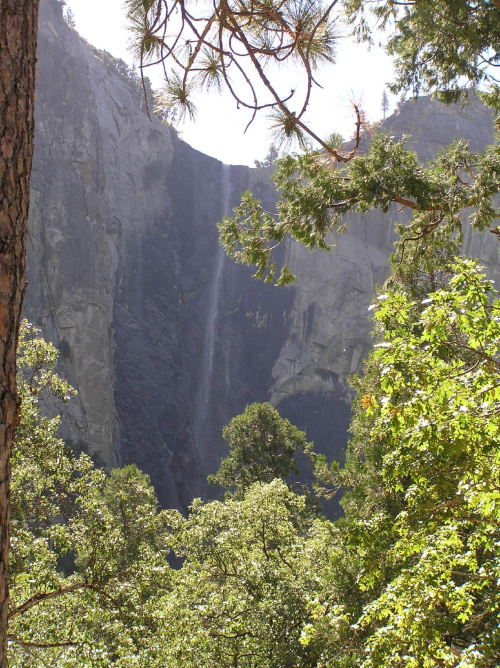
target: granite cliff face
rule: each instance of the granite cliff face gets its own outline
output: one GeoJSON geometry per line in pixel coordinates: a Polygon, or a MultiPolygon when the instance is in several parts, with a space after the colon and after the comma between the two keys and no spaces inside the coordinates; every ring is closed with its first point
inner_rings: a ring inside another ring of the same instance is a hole
{"type": "Polygon", "coordinates": [[[63,20],[58,0],[43,0],[41,8],[37,89],[36,132],[28,254],[29,285],[25,313],[61,351],[61,371],[79,392],[64,412],[63,436],[100,457],[107,466],[135,462],[151,475],[164,505],[183,507],[204,491],[206,472],[215,470],[224,451],[221,427],[250,401],[266,399],[273,364],[280,350],[293,295],[254,282],[250,270],[229,263],[218,247],[216,222],[238,202],[239,193],[252,185],[272,207],[274,195],[265,173],[252,174],[247,167],[228,167],[193,150],[156,119],[148,119],[140,85],[111,57],[90,48],[63,20]]]}
{"type": "MultiPolygon", "coordinates": [[[[377,284],[381,286],[388,276],[388,258],[393,250],[395,221],[404,222],[405,212],[399,212],[396,207],[388,213],[372,212],[363,216],[350,216],[347,231],[343,236],[330,235],[332,246],[330,253],[310,252],[295,244],[291,248],[291,268],[297,276],[290,325],[282,350],[273,367],[273,380],[270,390],[272,403],[280,406],[282,414],[293,417],[298,424],[310,424],[308,435],[336,456],[341,456],[347,440],[346,435],[349,417],[346,408],[353,398],[346,377],[361,370],[362,363],[371,347],[371,321],[367,312],[377,284]]],[[[422,160],[429,160],[456,138],[467,137],[472,150],[479,151],[492,140],[493,129],[491,112],[474,97],[466,107],[439,105],[428,98],[404,102],[399,112],[384,122],[384,128],[399,137],[406,135],[422,160]]],[[[500,286],[499,242],[489,233],[473,234],[469,225],[464,225],[464,250],[467,254],[479,259],[500,286]]]]}
{"type": "MultiPolygon", "coordinates": [[[[376,284],[384,281],[393,240],[391,216],[372,215],[355,220],[330,254],[309,253],[294,245],[289,251],[299,279],[295,287],[282,290],[253,281],[251,271],[228,260],[217,245],[216,222],[238,202],[239,193],[249,187],[271,208],[275,198],[266,171],[225,165],[190,148],[155,118],[148,119],[140,87],[121,64],[88,46],[63,20],[58,0],[42,0],[39,45],[35,149],[28,254],[29,285],[25,313],[61,351],[61,371],[79,392],[64,413],[64,436],[100,457],[107,466],[135,462],[151,475],[163,505],[185,508],[196,495],[205,494],[206,473],[214,471],[225,452],[221,427],[251,401],[271,400],[332,458],[345,449],[351,397],[345,378],[359,368],[370,346],[370,323],[367,310],[376,284]]],[[[397,133],[413,132],[417,147],[424,159],[456,135],[470,136],[478,148],[491,137],[491,117],[477,103],[463,111],[440,108],[425,99],[416,104],[408,103],[389,122],[397,133]]],[[[467,238],[468,247],[498,273],[496,239],[467,238]]]]}

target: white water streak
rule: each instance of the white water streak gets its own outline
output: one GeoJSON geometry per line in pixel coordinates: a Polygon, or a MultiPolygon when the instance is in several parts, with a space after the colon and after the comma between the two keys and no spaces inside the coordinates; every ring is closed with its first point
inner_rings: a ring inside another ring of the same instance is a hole
{"type": "MultiPolygon", "coordinates": [[[[200,373],[200,381],[198,386],[193,423],[193,432],[199,456],[203,459],[203,442],[207,436],[207,429],[209,422],[209,402],[214,379],[213,367],[219,316],[219,311],[222,287],[222,281],[225,257],[225,250],[219,245],[217,253],[215,268],[210,284],[209,303],[205,325],[204,341],[202,359],[202,367],[200,373]]],[[[221,177],[222,193],[222,214],[227,216],[231,213],[230,208],[231,186],[230,176],[231,166],[223,164],[221,177]]]]}

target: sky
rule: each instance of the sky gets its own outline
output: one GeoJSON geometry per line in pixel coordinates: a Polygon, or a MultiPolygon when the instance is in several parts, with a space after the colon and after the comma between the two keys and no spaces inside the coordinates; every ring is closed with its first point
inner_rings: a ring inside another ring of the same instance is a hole
{"type": "MultiPolygon", "coordinates": [[[[351,137],[354,131],[354,119],[351,100],[361,104],[370,122],[376,122],[382,118],[382,96],[387,84],[392,78],[392,60],[378,47],[373,47],[369,50],[363,45],[354,44],[352,38],[344,37],[339,40],[336,63],[318,73],[322,89],[315,90],[305,119],[318,135],[325,138],[334,131],[342,134],[346,139],[351,137]]],[[[236,109],[236,103],[232,99],[213,94],[205,94],[196,99],[197,114],[195,122],[186,122],[176,127],[182,138],[196,149],[229,164],[239,164],[254,165],[254,160],[263,160],[273,139],[268,127],[270,122],[265,114],[260,115],[245,133],[250,116],[248,111],[236,109]]],[[[123,0],[67,0],[67,6],[72,10],[77,30],[87,41],[132,65],[134,61],[128,48],[130,37],[127,30],[123,0]]],[[[147,73],[155,88],[160,88],[162,80],[160,72],[149,68],[147,73]]],[[[282,74],[284,81],[290,80],[290,87],[294,87],[294,70],[282,74]]],[[[391,108],[395,106],[395,99],[389,94],[391,108]]]]}

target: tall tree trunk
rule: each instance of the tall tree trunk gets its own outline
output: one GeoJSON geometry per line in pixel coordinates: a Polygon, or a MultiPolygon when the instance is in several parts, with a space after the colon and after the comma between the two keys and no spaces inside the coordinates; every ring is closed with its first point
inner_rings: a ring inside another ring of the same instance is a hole
{"type": "Polygon", "coordinates": [[[7,668],[7,637],[9,596],[8,577],[10,502],[10,457],[14,434],[19,418],[20,402],[17,390],[15,361],[20,319],[25,287],[25,243],[29,201],[29,187],[33,150],[34,126],[33,116],[38,10],[39,0],[0,0],[0,668],[7,668]]]}

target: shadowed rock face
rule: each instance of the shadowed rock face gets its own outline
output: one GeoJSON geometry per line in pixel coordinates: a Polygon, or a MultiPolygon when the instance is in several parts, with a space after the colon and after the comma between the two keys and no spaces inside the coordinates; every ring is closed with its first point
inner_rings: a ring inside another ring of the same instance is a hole
{"type": "MultiPolygon", "coordinates": [[[[292,268],[300,277],[294,288],[280,289],[253,281],[250,270],[223,257],[217,244],[216,222],[238,202],[239,194],[250,186],[270,209],[276,198],[265,171],[225,165],[196,151],[178,139],[174,132],[147,116],[140,86],[120,63],[88,46],[63,20],[57,0],[42,0],[37,85],[36,136],[28,251],[29,284],[25,313],[61,351],[60,371],[80,393],[64,410],[62,435],[101,458],[107,466],[134,462],[151,475],[162,504],[185,509],[194,496],[209,494],[204,481],[227,452],[221,436],[222,426],[250,402],[270,400],[330,457],[341,457],[346,444],[351,396],[346,377],[359,369],[370,347],[370,324],[367,309],[377,284],[386,279],[393,240],[391,215],[370,214],[363,219],[353,218],[347,234],[331,242],[337,244],[329,254],[310,253],[295,245],[289,251],[292,268]]],[[[424,160],[456,135],[470,136],[475,149],[490,139],[492,127],[490,114],[476,102],[463,111],[439,107],[427,99],[405,104],[398,115],[385,122],[397,133],[411,132],[424,160]]],[[[470,237],[465,240],[469,250],[498,273],[496,239],[470,237]]]]}
{"type": "Polygon", "coordinates": [[[248,269],[235,266],[218,251],[216,222],[239,202],[239,194],[252,185],[270,208],[275,197],[264,171],[254,174],[246,167],[229,167],[192,149],[155,118],[148,119],[140,85],[112,58],[89,47],[63,20],[57,0],[43,0],[41,10],[37,91],[37,127],[28,249],[29,285],[25,313],[61,350],[60,370],[80,393],[64,410],[63,435],[98,456],[107,466],[135,462],[151,475],[163,504],[185,508],[196,495],[204,494],[206,474],[215,470],[226,450],[221,435],[222,425],[252,401],[266,400],[274,362],[280,352],[294,291],[282,291],[254,282],[248,269]]]}

